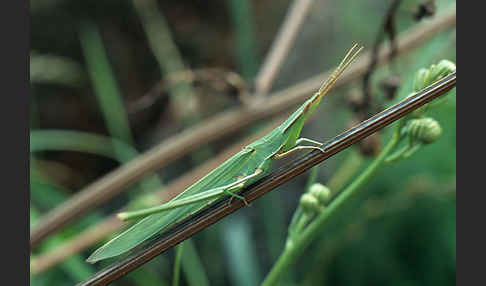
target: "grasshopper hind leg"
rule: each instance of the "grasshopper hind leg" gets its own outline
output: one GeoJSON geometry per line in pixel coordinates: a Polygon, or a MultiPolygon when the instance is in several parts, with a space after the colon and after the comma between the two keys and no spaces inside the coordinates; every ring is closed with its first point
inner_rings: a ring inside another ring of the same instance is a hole
{"type": "Polygon", "coordinates": [[[297,146],[285,152],[274,155],[274,158],[277,159],[281,159],[286,157],[300,150],[318,150],[324,153],[325,152],[324,149],[314,146],[297,146]]]}
{"type": "Polygon", "coordinates": [[[237,194],[234,192],[242,188],[243,186],[243,184],[240,185],[242,186],[234,187],[235,191],[232,191],[232,189],[229,189],[225,190],[225,193],[231,196],[233,196],[232,197],[229,202],[230,204],[234,198],[236,198],[241,200],[246,204],[244,205],[249,206],[249,204],[245,198],[244,197],[237,194]]]}
{"type": "Polygon", "coordinates": [[[255,177],[261,174],[263,170],[259,168],[257,169],[256,169],[254,173],[239,179],[235,182],[227,186],[229,187],[223,192],[233,197],[229,200],[229,203],[231,203],[233,198],[236,198],[242,200],[245,204],[247,207],[249,204],[245,198],[235,193],[237,191],[244,187],[245,183],[247,183],[250,179],[255,177]]]}

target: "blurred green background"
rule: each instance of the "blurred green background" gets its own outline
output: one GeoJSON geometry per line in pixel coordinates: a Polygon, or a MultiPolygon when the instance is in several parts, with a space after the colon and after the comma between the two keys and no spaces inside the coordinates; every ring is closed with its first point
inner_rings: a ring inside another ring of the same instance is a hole
{"type": "MultiPolygon", "coordinates": [[[[292,1],[250,0],[180,1],[114,1],[32,0],[31,5],[30,112],[31,126],[31,147],[30,202],[31,224],[82,188],[161,141],[217,113],[239,105],[236,88],[222,83],[223,77],[209,80],[203,78],[193,86],[177,83],[150,93],[156,85],[185,69],[217,68],[238,73],[250,86],[279,28],[292,1]],[[53,129],[70,131],[65,133],[40,132],[53,129]],[[144,105],[147,93],[152,95],[150,104],[144,105]]],[[[323,231],[294,265],[280,285],[456,285],[456,99],[454,88],[447,101],[428,114],[441,122],[443,134],[439,141],[422,149],[409,159],[383,169],[366,187],[363,197],[323,231]]],[[[263,280],[284,247],[287,228],[300,196],[304,192],[309,173],[306,173],[196,235],[183,249],[180,285],[257,285],[263,280]]],[[[371,49],[391,1],[319,1],[314,2],[276,80],[273,90],[285,88],[334,67],[355,41],[371,49]]],[[[265,125],[261,123],[221,138],[160,170],[157,177],[148,178],[47,239],[38,247],[31,249],[34,260],[69,240],[143,194],[184,174],[209,159],[228,146],[259,130],[265,125]]],[[[444,59],[456,61],[456,30],[451,29],[437,34],[418,48],[377,71],[371,79],[375,101],[387,107],[392,101],[386,100],[380,83],[391,75],[400,75],[401,84],[396,100],[410,94],[415,71],[444,59]]],[[[324,141],[345,130],[356,117],[348,103],[350,94],[361,90],[361,81],[356,81],[332,92],[303,130],[303,136],[324,141]]],[[[83,260],[106,240],[41,273],[31,275],[31,285],[72,285],[88,277],[115,260],[90,265],[83,260]]],[[[118,281],[113,285],[172,285],[175,250],[171,249],[118,281]]],[[[361,155],[359,147],[352,147],[323,163],[319,169],[317,182],[330,185],[336,173],[344,168],[363,169],[373,157],[361,155]]],[[[416,25],[413,15],[421,1],[408,0],[401,3],[395,17],[398,33],[416,25]]],[[[438,0],[435,18],[456,1],[438,0]]],[[[381,143],[386,142],[393,128],[389,127],[380,132],[381,143]]]]}

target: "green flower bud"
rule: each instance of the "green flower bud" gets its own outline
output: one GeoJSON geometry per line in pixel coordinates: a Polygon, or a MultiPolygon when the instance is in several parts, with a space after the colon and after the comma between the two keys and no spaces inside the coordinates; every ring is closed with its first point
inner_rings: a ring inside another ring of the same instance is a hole
{"type": "Polygon", "coordinates": [[[429,70],[424,68],[421,68],[416,74],[413,85],[413,90],[415,91],[419,91],[423,89],[423,88],[427,86],[426,82],[428,78],[429,72],[429,70]]]}
{"type": "Polygon", "coordinates": [[[437,65],[433,64],[427,69],[421,68],[416,74],[414,81],[414,86],[413,84],[414,91],[419,91],[447,75],[456,71],[456,65],[452,62],[448,60],[441,60],[437,65]]]}
{"type": "Polygon", "coordinates": [[[428,84],[430,84],[456,71],[456,65],[452,62],[448,60],[442,60],[436,65],[432,65],[429,70],[429,77],[431,82],[428,84]]]}
{"type": "Polygon", "coordinates": [[[435,120],[431,118],[421,118],[419,119],[413,119],[408,122],[405,128],[405,133],[412,137],[412,138],[417,140],[425,144],[428,144],[438,140],[442,133],[441,125],[435,120]]]}
{"type": "Polygon", "coordinates": [[[319,211],[319,203],[318,199],[311,194],[307,193],[306,193],[301,196],[300,202],[300,206],[302,209],[303,213],[307,214],[308,215],[313,215],[319,211]]]}
{"type": "Polygon", "coordinates": [[[315,183],[310,187],[309,192],[312,195],[316,198],[321,205],[327,205],[331,199],[332,195],[330,189],[327,187],[319,183],[315,183]]]}
{"type": "MultiPolygon", "coordinates": [[[[413,90],[417,92],[423,89],[444,77],[456,71],[456,65],[452,62],[448,60],[441,60],[437,65],[433,64],[427,69],[423,68],[418,71],[414,79],[413,90]]],[[[433,103],[429,103],[417,109],[411,113],[411,117],[418,118],[423,117],[429,108],[433,106],[433,103]]]]}

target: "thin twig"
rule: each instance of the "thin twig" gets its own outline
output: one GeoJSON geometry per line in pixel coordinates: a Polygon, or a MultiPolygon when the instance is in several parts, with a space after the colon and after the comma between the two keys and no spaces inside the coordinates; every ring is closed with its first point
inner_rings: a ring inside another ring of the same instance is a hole
{"type": "Polygon", "coordinates": [[[395,15],[402,1],[400,0],[393,0],[387,11],[383,24],[379,32],[372,49],[372,54],[370,63],[368,69],[363,77],[363,100],[358,108],[357,112],[363,113],[365,118],[367,117],[368,113],[373,112],[368,109],[371,107],[372,96],[371,95],[370,81],[372,75],[376,69],[379,59],[379,53],[380,49],[384,46],[382,43],[387,35],[388,35],[390,42],[390,60],[397,56],[398,50],[395,34],[395,15]]]}
{"type": "MultiPolygon", "coordinates": [[[[167,77],[174,73],[185,71],[186,68],[181,55],[173,40],[169,26],[164,16],[159,9],[157,1],[153,0],[132,0],[133,4],[142,24],[151,49],[159,65],[162,74],[167,77]]],[[[174,107],[177,113],[185,123],[192,123],[198,121],[199,111],[196,94],[192,86],[187,81],[181,81],[170,87],[169,93],[171,97],[171,103],[174,107]]]]}
{"type": "Polygon", "coordinates": [[[84,85],[87,81],[88,76],[79,63],[70,58],[55,55],[43,54],[33,51],[31,51],[30,56],[29,73],[30,71],[29,81],[33,84],[39,84],[50,83],[68,86],[69,87],[79,87],[84,85]]]}
{"type": "MultiPolygon", "coordinates": [[[[334,138],[324,145],[324,152],[315,150],[276,171],[244,189],[238,194],[245,197],[246,201],[251,202],[268,192],[272,190],[355,143],[397,120],[434,99],[444,94],[456,85],[456,73],[453,73],[423,90],[410,96],[398,103],[334,138]]],[[[181,242],[246,205],[242,200],[233,200],[228,196],[214,203],[163,232],[136,252],[119,262],[113,264],[77,285],[105,285],[123,276],[147,262],[169,248],[181,242]]]]}
{"type": "MultiPolygon", "coordinates": [[[[74,195],[67,201],[40,219],[36,227],[31,229],[30,238],[31,247],[37,245],[41,240],[89,210],[109,200],[144,176],[149,174],[188,153],[217,139],[247,126],[259,120],[279,113],[302,102],[314,91],[318,89],[323,79],[329,76],[329,71],[295,85],[282,91],[275,93],[259,105],[250,110],[243,107],[224,112],[204,121],[193,127],[182,132],[152,148],[127,164],[121,166],[88,186],[74,195]]],[[[428,22],[420,23],[401,35],[397,40],[397,46],[398,54],[404,54],[420,45],[437,33],[451,28],[456,25],[456,7],[428,22]]],[[[354,63],[335,85],[340,86],[362,76],[367,69],[370,56],[369,51],[354,63]]],[[[378,64],[385,64],[389,59],[390,50],[381,49],[378,64]]]]}
{"type": "Polygon", "coordinates": [[[100,236],[105,237],[121,229],[126,224],[115,216],[117,215],[111,215],[102,222],[77,235],[75,239],[69,241],[44,254],[40,255],[31,261],[30,271],[32,275],[37,275],[64,261],[71,256],[76,254],[100,241],[100,236]]]}
{"type": "Polygon", "coordinates": [[[274,41],[256,77],[255,82],[256,96],[261,97],[267,95],[273,84],[276,76],[280,70],[289,51],[295,41],[298,32],[304,22],[305,18],[313,3],[313,0],[294,0],[274,41]]]}
{"type": "Polygon", "coordinates": [[[227,2],[233,26],[235,42],[235,46],[239,70],[243,77],[247,80],[253,79],[258,68],[258,59],[256,47],[255,30],[253,16],[252,1],[248,0],[231,0],[227,2]]]}
{"type": "MultiPolygon", "coordinates": [[[[245,98],[240,101],[249,101],[249,93],[247,85],[244,79],[238,74],[234,72],[220,68],[203,68],[201,69],[195,69],[172,73],[165,78],[154,85],[149,92],[139,98],[128,104],[128,113],[133,114],[140,112],[146,112],[146,110],[156,104],[158,100],[161,100],[165,93],[173,87],[173,86],[184,82],[190,85],[194,85],[198,83],[208,86],[218,92],[223,91],[229,95],[233,90],[239,98],[245,98]]],[[[199,96],[200,94],[196,92],[195,95],[199,96]]]]}

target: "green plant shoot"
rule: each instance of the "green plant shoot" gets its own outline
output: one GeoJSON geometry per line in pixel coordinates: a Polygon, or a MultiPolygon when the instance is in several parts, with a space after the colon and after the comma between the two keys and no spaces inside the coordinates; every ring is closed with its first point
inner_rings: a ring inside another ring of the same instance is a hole
{"type": "Polygon", "coordinates": [[[244,198],[235,193],[267,174],[272,162],[300,150],[316,149],[325,152],[320,146],[324,145],[314,140],[299,137],[306,119],[310,115],[340,76],[356,57],[362,48],[355,44],[349,51],[340,64],[314,95],[310,98],[284,122],[267,135],[245,147],[215,169],[170,201],[162,205],[137,211],[117,214],[120,219],[125,220],[141,217],[145,217],[95,251],[87,260],[91,263],[125,253],[171,225],[193,214],[223,196],[228,195],[244,200],[244,198]],[[301,145],[305,142],[309,145],[301,145]],[[166,213],[162,211],[172,210],[166,213]]]}

